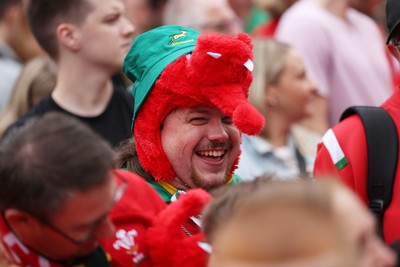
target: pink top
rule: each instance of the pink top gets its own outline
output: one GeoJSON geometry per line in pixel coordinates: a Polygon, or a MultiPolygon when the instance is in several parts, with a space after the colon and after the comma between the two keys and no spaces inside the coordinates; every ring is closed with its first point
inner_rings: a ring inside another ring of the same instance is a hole
{"type": "Polygon", "coordinates": [[[292,6],[281,18],[276,34],[277,38],[292,45],[302,53],[310,76],[317,83],[319,93],[328,99],[329,109],[329,122],[331,126],[337,123],[341,114],[349,105],[367,105],[378,106],[392,94],[391,72],[385,52],[385,42],[378,28],[373,20],[351,8],[346,12],[346,19],[344,20],[331,14],[311,0],[301,0],[292,6]]]}

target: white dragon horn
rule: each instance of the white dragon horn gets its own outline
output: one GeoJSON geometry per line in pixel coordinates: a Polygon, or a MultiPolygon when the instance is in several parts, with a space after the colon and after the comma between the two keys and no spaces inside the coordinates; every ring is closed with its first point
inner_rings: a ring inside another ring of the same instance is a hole
{"type": "Polygon", "coordinates": [[[248,70],[252,72],[254,68],[254,64],[252,60],[251,59],[247,60],[244,64],[244,65],[248,70]]]}
{"type": "Polygon", "coordinates": [[[220,58],[222,55],[219,53],[211,52],[207,52],[207,54],[216,59],[220,58]]]}

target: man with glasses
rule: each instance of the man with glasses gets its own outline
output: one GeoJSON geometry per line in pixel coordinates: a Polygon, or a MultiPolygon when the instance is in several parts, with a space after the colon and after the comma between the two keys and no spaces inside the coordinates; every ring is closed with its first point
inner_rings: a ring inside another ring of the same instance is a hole
{"type": "Polygon", "coordinates": [[[144,244],[145,232],[154,217],[164,208],[165,204],[155,191],[142,179],[131,173],[113,170],[113,151],[109,144],[76,119],[65,115],[50,112],[41,117],[35,118],[19,129],[0,145],[0,206],[2,214],[0,218],[0,243],[7,262],[21,266],[43,267],[52,266],[150,266],[146,260],[148,252],[144,244]]]}
{"type": "Polygon", "coordinates": [[[243,26],[238,17],[230,6],[227,0],[206,1],[198,0],[168,0],[165,5],[163,16],[163,25],[170,25],[175,24],[190,27],[202,33],[213,32],[228,34],[233,36],[244,31],[243,26]]]}
{"type": "MultiPolygon", "coordinates": [[[[315,164],[315,176],[322,176],[328,174],[338,175],[342,181],[355,191],[367,205],[369,202],[367,191],[368,156],[366,139],[362,122],[358,116],[351,116],[338,124],[328,131],[324,136],[322,141],[319,146],[315,164]]],[[[383,235],[386,243],[391,243],[400,238],[400,229],[399,225],[400,217],[400,166],[397,167],[391,202],[385,212],[383,219],[383,235]]],[[[399,48],[400,32],[400,0],[388,0],[386,8],[387,16],[387,25],[389,33],[387,43],[393,55],[400,61],[400,52],[399,48]]],[[[397,88],[389,99],[380,106],[387,111],[393,120],[397,129],[400,129],[400,90],[397,88]]]]}

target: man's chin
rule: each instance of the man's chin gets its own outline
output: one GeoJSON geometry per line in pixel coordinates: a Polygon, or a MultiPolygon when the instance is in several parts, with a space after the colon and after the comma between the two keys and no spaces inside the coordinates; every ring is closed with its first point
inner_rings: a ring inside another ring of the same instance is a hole
{"type": "Polygon", "coordinates": [[[199,176],[197,176],[193,179],[195,184],[197,188],[201,188],[207,191],[217,188],[221,186],[226,185],[230,178],[227,177],[230,175],[223,175],[217,176],[214,174],[210,175],[208,175],[202,176],[206,178],[199,178],[199,176]]]}
{"type": "Polygon", "coordinates": [[[80,258],[88,256],[94,252],[96,251],[99,246],[98,242],[91,242],[86,245],[86,244],[80,247],[79,251],[77,253],[76,258],[80,258]]]}

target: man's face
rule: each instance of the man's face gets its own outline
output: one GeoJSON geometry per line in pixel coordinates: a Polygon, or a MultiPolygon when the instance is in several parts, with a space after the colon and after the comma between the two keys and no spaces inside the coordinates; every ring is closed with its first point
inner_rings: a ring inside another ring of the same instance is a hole
{"type": "Polygon", "coordinates": [[[62,206],[56,214],[44,222],[40,223],[40,231],[36,235],[36,240],[33,248],[49,258],[57,260],[69,260],[78,258],[88,255],[98,247],[98,240],[111,237],[115,230],[113,224],[108,216],[110,210],[115,202],[115,198],[117,190],[116,182],[111,177],[105,184],[85,192],[79,192],[71,193],[70,197],[62,206]],[[80,241],[80,245],[72,240],[80,241]]]}
{"type": "Polygon", "coordinates": [[[224,115],[219,109],[213,108],[197,107],[199,108],[179,108],[171,112],[165,119],[161,131],[161,139],[163,148],[177,176],[175,183],[179,181],[177,186],[181,188],[200,188],[209,189],[223,185],[230,179],[229,174],[232,167],[239,152],[240,142],[240,135],[239,131],[233,124],[231,117],[224,115]]]}
{"type": "Polygon", "coordinates": [[[125,16],[125,6],[123,0],[88,0],[93,5],[93,9],[88,15],[86,19],[78,29],[80,44],[80,56],[85,59],[88,63],[98,67],[108,69],[111,73],[115,73],[121,68],[123,60],[132,43],[132,36],[134,31],[134,27],[125,16]]]}
{"type": "Polygon", "coordinates": [[[204,21],[199,27],[200,32],[204,33],[209,32],[216,32],[230,35],[234,36],[243,31],[242,30],[241,25],[237,16],[229,5],[226,0],[216,0],[212,1],[204,1],[198,2],[198,9],[202,9],[204,13],[204,21]]]}
{"type": "Polygon", "coordinates": [[[395,265],[396,258],[393,252],[388,249],[383,242],[377,235],[375,231],[375,222],[373,217],[363,205],[360,200],[347,189],[341,188],[336,190],[333,201],[334,211],[336,214],[338,220],[343,226],[343,228],[346,232],[345,236],[349,238],[349,242],[352,243],[357,250],[359,258],[357,267],[390,267],[395,265]]]}
{"type": "Polygon", "coordinates": [[[135,26],[136,30],[136,34],[140,34],[151,29],[155,25],[156,15],[153,11],[149,4],[149,1],[145,0],[125,0],[126,12],[127,17],[135,26]]]}

